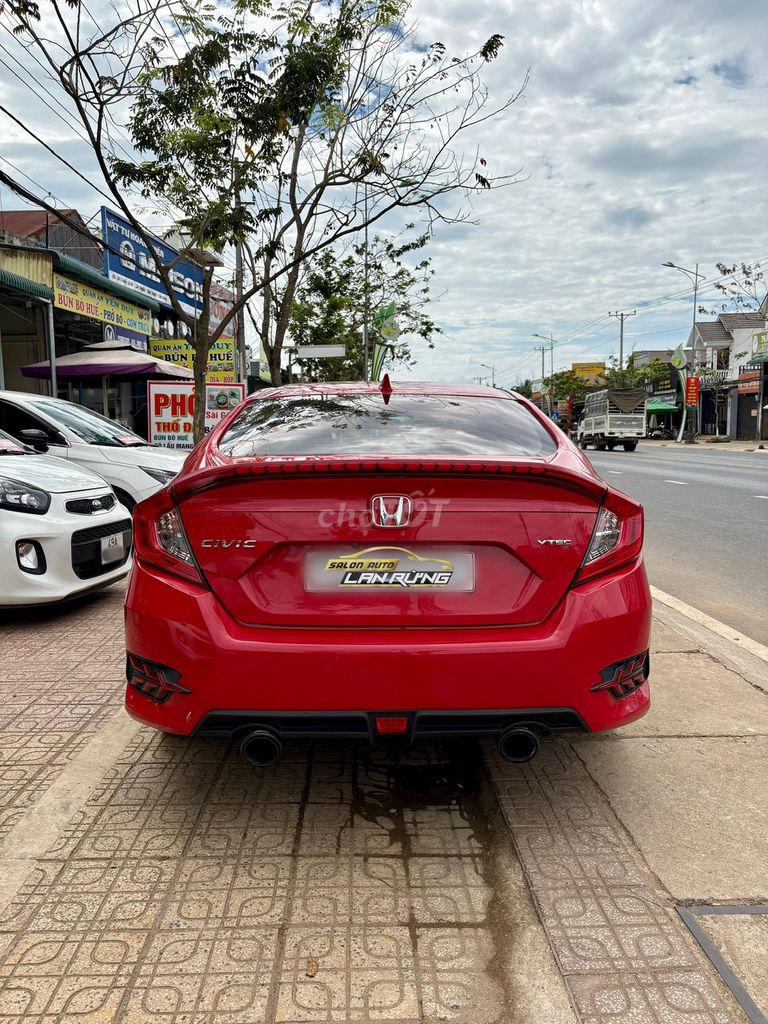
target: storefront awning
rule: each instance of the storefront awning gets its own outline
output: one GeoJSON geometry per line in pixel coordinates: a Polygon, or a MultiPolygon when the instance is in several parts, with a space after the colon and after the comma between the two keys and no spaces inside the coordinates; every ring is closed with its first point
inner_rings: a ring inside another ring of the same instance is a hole
{"type": "Polygon", "coordinates": [[[20,275],[6,269],[0,268],[0,283],[20,291],[51,301],[53,298],[53,291],[47,287],[20,275]]]}
{"type": "Polygon", "coordinates": [[[660,400],[649,400],[647,403],[646,409],[648,413],[658,413],[677,412],[677,406],[660,400]]]}

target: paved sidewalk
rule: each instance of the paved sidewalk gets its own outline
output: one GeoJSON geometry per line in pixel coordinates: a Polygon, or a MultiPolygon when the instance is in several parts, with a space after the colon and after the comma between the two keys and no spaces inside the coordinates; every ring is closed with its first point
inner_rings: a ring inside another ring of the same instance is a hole
{"type": "MultiPolygon", "coordinates": [[[[482,1024],[745,1024],[746,1016],[674,908],[676,904],[762,904],[766,901],[766,747],[768,731],[768,680],[740,654],[716,661],[699,634],[667,609],[659,609],[654,642],[654,709],[643,721],[616,735],[550,742],[529,766],[500,763],[492,749],[434,748],[399,758],[346,745],[291,746],[279,766],[259,773],[242,764],[228,743],[162,737],[131,722],[119,709],[122,687],[121,591],[115,587],[70,610],[13,616],[0,630],[0,1024],[250,1024],[277,1021],[469,1022],[482,1024]]],[[[730,914],[699,920],[756,1002],[765,998],[764,916],[730,914]]]]}

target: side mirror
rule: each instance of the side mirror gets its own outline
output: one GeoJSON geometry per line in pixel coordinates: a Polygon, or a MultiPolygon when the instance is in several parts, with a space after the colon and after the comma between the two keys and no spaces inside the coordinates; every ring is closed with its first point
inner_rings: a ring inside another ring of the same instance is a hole
{"type": "Polygon", "coordinates": [[[48,437],[43,430],[35,428],[21,430],[19,434],[21,440],[30,445],[37,451],[44,453],[48,451],[49,444],[48,437]]]}

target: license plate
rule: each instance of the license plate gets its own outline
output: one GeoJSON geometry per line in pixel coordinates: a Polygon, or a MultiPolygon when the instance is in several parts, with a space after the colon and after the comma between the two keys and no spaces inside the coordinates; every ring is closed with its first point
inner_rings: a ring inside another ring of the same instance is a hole
{"type": "Polygon", "coordinates": [[[102,564],[108,564],[123,559],[125,552],[124,534],[120,532],[101,538],[101,560],[102,564]]]}
{"type": "Polygon", "coordinates": [[[432,548],[420,548],[416,551],[400,546],[377,546],[368,548],[344,549],[326,549],[309,552],[306,557],[306,590],[317,592],[375,592],[383,589],[391,591],[425,591],[472,592],[475,587],[474,554],[466,551],[449,551],[432,548]]]}

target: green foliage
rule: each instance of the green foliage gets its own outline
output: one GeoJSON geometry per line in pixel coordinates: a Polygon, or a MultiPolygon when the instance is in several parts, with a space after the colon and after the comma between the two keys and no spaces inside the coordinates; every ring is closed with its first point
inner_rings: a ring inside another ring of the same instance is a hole
{"type": "Polygon", "coordinates": [[[486,42],[480,50],[480,56],[485,60],[490,61],[496,58],[502,47],[504,36],[497,34],[493,34],[486,42]]]}
{"type": "MultiPolygon", "coordinates": [[[[360,380],[364,374],[362,329],[365,318],[365,247],[357,244],[344,256],[328,248],[313,262],[298,293],[291,312],[290,333],[294,344],[345,344],[347,351],[346,358],[302,361],[305,378],[312,380],[360,380]]],[[[432,275],[429,258],[423,258],[414,266],[406,262],[407,257],[422,250],[428,241],[428,235],[423,235],[406,242],[381,238],[378,234],[370,241],[368,267],[370,301],[368,315],[370,356],[376,341],[382,341],[376,319],[377,311],[391,302],[397,307],[396,318],[401,334],[387,358],[386,367],[410,365],[413,361],[408,337],[418,336],[432,349],[441,330],[426,312],[430,294],[429,281],[432,275]]]]}
{"type": "Polygon", "coordinates": [[[655,381],[669,376],[673,371],[670,365],[656,358],[646,365],[635,367],[634,355],[630,355],[624,368],[619,368],[617,357],[611,356],[605,375],[605,385],[611,388],[622,389],[632,389],[640,387],[647,381],[655,381]]]}
{"type": "MultiPolygon", "coordinates": [[[[268,4],[237,2],[234,17],[224,17],[206,9],[197,17],[187,17],[189,49],[172,64],[150,61],[146,71],[139,76],[129,124],[137,149],[148,157],[136,162],[112,157],[111,168],[119,184],[136,188],[146,200],[161,195],[179,209],[198,244],[216,249],[250,236],[266,218],[263,211],[238,204],[241,193],[256,190],[274,174],[284,149],[286,136],[308,126],[313,118],[335,130],[344,122],[338,99],[347,69],[342,56],[347,45],[362,38],[378,14],[378,5],[352,0],[340,5],[335,19],[312,18],[311,7],[303,3],[281,5],[261,31],[254,31],[244,13],[268,13],[268,4]]],[[[396,5],[386,4],[387,18],[396,5]]]]}
{"type": "Polygon", "coordinates": [[[513,389],[522,396],[531,399],[533,392],[532,387],[532,383],[530,379],[527,379],[522,382],[514,386],[513,389]]]}
{"type": "Polygon", "coordinates": [[[715,282],[714,287],[725,299],[717,310],[699,306],[699,312],[711,315],[729,311],[738,310],[746,312],[757,311],[765,304],[768,297],[768,289],[762,265],[758,262],[751,264],[744,263],[729,265],[719,262],[715,265],[723,280],[715,282]]]}
{"type": "Polygon", "coordinates": [[[571,370],[555,373],[552,377],[544,378],[543,383],[545,390],[549,391],[551,386],[553,398],[558,399],[564,399],[570,395],[576,404],[582,402],[587,391],[587,385],[584,379],[571,370]]]}

